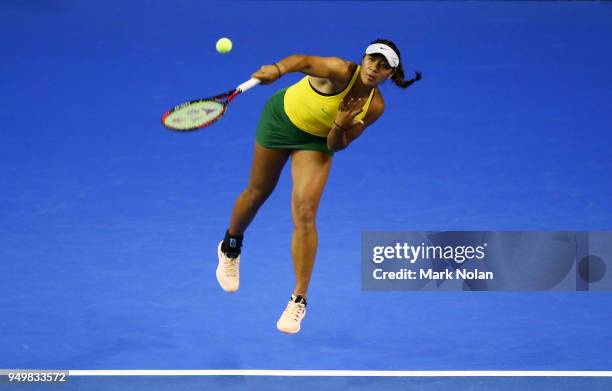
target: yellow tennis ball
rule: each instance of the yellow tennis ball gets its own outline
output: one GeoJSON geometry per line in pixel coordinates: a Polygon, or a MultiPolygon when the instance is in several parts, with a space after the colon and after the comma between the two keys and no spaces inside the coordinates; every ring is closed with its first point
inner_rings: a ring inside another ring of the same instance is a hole
{"type": "Polygon", "coordinates": [[[216,49],[219,53],[224,54],[229,52],[232,48],[232,42],[229,38],[223,37],[218,40],[216,44],[216,49]]]}

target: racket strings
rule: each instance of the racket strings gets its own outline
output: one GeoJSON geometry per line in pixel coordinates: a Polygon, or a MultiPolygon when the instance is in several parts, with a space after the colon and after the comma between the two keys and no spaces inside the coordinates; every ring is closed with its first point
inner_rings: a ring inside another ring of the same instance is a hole
{"type": "Polygon", "coordinates": [[[204,126],[217,120],[225,111],[225,106],[220,100],[207,100],[195,101],[178,107],[166,115],[163,120],[164,124],[171,129],[182,131],[193,130],[204,126]]]}
{"type": "Polygon", "coordinates": [[[162,117],[162,122],[164,126],[170,129],[183,132],[195,130],[209,125],[215,122],[225,113],[227,106],[241,91],[235,89],[209,98],[191,101],[175,107],[162,117]]]}

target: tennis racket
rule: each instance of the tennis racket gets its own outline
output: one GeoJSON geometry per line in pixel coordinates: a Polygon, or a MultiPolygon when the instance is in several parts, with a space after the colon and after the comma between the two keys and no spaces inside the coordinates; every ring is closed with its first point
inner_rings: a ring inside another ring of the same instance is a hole
{"type": "Polygon", "coordinates": [[[173,131],[182,132],[194,131],[208,126],[214,123],[224,115],[230,102],[238,95],[259,84],[259,79],[252,78],[234,89],[225,93],[204,99],[193,100],[176,106],[162,115],[162,124],[167,128],[173,131]]]}

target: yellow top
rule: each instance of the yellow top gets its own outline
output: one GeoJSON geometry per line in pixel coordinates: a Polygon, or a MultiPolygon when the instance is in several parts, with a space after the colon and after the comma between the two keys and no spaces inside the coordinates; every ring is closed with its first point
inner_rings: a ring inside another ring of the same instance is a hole
{"type": "MultiPolygon", "coordinates": [[[[343,99],[353,86],[359,74],[360,65],[358,66],[353,75],[348,86],[340,93],[333,95],[325,95],[315,90],[310,83],[309,76],[306,76],[298,82],[287,89],[284,96],[284,108],[287,115],[293,124],[304,131],[313,135],[326,138],[333,125],[334,120],[339,110],[339,106],[343,99]]],[[[363,107],[363,111],[356,116],[356,120],[361,120],[365,117],[374,93],[374,87],[363,107]]]]}

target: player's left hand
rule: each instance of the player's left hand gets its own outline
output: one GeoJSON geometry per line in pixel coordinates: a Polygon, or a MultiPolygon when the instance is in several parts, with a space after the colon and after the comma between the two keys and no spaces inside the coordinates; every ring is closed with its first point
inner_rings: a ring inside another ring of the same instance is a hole
{"type": "Polygon", "coordinates": [[[338,113],[335,120],[335,123],[345,129],[349,129],[358,124],[362,124],[365,123],[361,120],[356,120],[355,117],[363,112],[363,104],[366,98],[349,98],[348,100],[344,99],[340,104],[338,113]]]}

